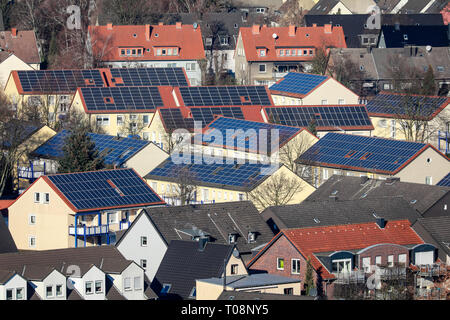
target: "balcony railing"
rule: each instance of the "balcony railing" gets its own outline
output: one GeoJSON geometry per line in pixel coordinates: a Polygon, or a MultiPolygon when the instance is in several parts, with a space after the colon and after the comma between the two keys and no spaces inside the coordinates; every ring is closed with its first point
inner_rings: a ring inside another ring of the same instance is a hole
{"type": "Polygon", "coordinates": [[[109,226],[107,225],[93,226],[88,226],[82,225],[77,227],[73,226],[69,226],[69,235],[75,235],[75,231],[78,236],[93,236],[107,234],[109,233],[109,226]]]}
{"type": "Polygon", "coordinates": [[[366,277],[364,271],[352,271],[350,272],[332,273],[334,274],[336,278],[335,282],[340,284],[357,283],[363,283],[366,281],[366,277]]]}

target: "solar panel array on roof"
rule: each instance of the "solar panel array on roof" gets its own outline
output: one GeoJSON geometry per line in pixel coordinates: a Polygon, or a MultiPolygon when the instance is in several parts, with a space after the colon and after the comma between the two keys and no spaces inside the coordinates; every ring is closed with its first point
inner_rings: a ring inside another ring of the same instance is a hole
{"type": "Polygon", "coordinates": [[[17,71],[18,76],[23,90],[25,92],[59,92],[68,93],[76,91],[77,88],[86,86],[103,87],[104,83],[101,76],[100,71],[96,69],[90,70],[39,70],[17,71]]]}
{"type": "MultiPolygon", "coordinates": [[[[302,130],[297,127],[291,127],[237,119],[220,117],[208,125],[208,129],[204,132],[203,141],[212,145],[218,145],[232,149],[236,147],[240,144],[244,143],[245,151],[250,152],[262,152],[262,153],[271,151],[271,143],[273,134],[272,130],[277,130],[278,137],[278,141],[274,141],[277,150],[282,145],[283,145],[302,130]],[[231,129],[235,131],[242,130],[242,135],[235,134],[231,137],[228,136],[227,131],[231,129]],[[218,130],[222,136],[222,140],[217,140],[216,133],[214,130],[218,130]],[[263,148],[262,144],[266,144],[263,148]]],[[[239,150],[243,149],[239,146],[239,150]]]]}
{"type": "Polygon", "coordinates": [[[438,186],[443,186],[450,187],[450,173],[448,173],[444,178],[437,183],[438,186]]]}
{"type": "Polygon", "coordinates": [[[312,74],[299,73],[291,72],[286,75],[280,82],[272,85],[269,89],[273,90],[305,95],[312,91],[316,87],[320,84],[327,79],[327,76],[312,74]]]}
{"type": "Polygon", "coordinates": [[[113,79],[113,83],[117,86],[189,86],[185,73],[183,72],[183,68],[111,68],[111,72],[113,79]],[[115,78],[121,78],[123,83],[116,83],[115,78]]]}
{"type": "Polygon", "coordinates": [[[221,186],[248,188],[253,188],[265,179],[270,174],[274,172],[273,168],[260,163],[255,164],[247,162],[243,164],[238,164],[236,160],[228,164],[226,160],[221,164],[215,163],[218,159],[203,155],[203,160],[196,163],[195,155],[191,155],[190,164],[179,164],[179,159],[173,159],[171,157],[149,173],[146,177],[148,179],[157,179],[159,178],[176,181],[182,175],[187,173],[191,175],[191,179],[197,183],[206,183],[221,186]]]}
{"type": "Polygon", "coordinates": [[[92,111],[120,111],[137,110],[141,111],[146,110],[153,110],[164,105],[158,87],[105,87],[101,88],[80,88],[87,110],[92,111]]]}
{"type": "MultiPolygon", "coordinates": [[[[115,136],[91,133],[87,134],[95,144],[96,150],[105,158],[105,164],[116,164],[120,166],[144,147],[150,143],[149,141],[127,138],[119,138],[115,136]]],[[[43,158],[50,158],[54,159],[62,157],[64,154],[63,148],[65,144],[65,139],[70,135],[70,131],[65,130],[64,129],[34,151],[33,155],[43,158]]]]}
{"type": "Polygon", "coordinates": [[[373,127],[367,111],[364,106],[350,106],[340,105],[338,106],[304,106],[282,107],[266,107],[265,110],[268,117],[269,121],[289,126],[308,127],[312,120],[315,121],[317,128],[325,127],[328,128],[333,127],[337,128],[358,127],[373,127]]]}
{"type": "Polygon", "coordinates": [[[49,175],[48,178],[78,210],[81,210],[122,206],[130,206],[157,203],[162,202],[159,198],[145,182],[131,169],[122,169],[118,170],[110,170],[54,175],[49,175]]]}
{"type": "Polygon", "coordinates": [[[232,106],[258,105],[267,106],[272,104],[264,86],[211,86],[209,87],[180,87],[179,89],[185,106],[232,106]]]}
{"type": "Polygon", "coordinates": [[[298,162],[303,163],[317,163],[325,166],[338,167],[343,167],[348,169],[359,168],[365,171],[380,171],[393,173],[420,151],[426,144],[420,143],[378,138],[336,133],[328,133],[298,158],[298,162]]]}
{"type": "Polygon", "coordinates": [[[430,116],[449,99],[446,97],[438,97],[420,96],[404,95],[384,93],[380,93],[367,103],[368,113],[394,115],[412,115],[417,116],[417,115],[426,117],[430,116]]]}
{"type": "Polygon", "coordinates": [[[178,108],[162,108],[160,109],[159,109],[162,118],[166,129],[169,130],[181,128],[188,129],[192,129],[194,126],[193,119],[191,118],[184,118],[182,113],[180,109],[178,108]]]}

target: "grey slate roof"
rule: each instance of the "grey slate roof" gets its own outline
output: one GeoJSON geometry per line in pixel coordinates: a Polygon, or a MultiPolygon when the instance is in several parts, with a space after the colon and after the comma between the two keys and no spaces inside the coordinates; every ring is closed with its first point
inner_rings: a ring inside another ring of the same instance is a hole
{"type": "MultiPolygon", "coordinates": [[[[281,284],[300,283],[301,280],[298,278],[293,278],[265,273],[257,273],[249,275],[231,276],[227,276],[225,280],[226,281],[226,285],[234,289],[247,289],[265,286],[268,286],[281,284]]],[[[202,281],[202,282],[219,285],[223,284],[223,277],[215,277],[213,278],[197,279],[202,281]]]]}
{"type": "Polygon", "coordinates": [[[339,2],[339,0],[319,0],[308,12],[308,14],[315,15],[327,15],[329,11],[335,7],[339,2]]]}
{"type": "Polygon", "coordinates": [[[438,247],[438,253],[440,258],[445,262],[445,255],[450,256],[450,216],[443,216],[439,217],[435,217],[421,218],[413,225],[413,229],[428,243],[433,244],[438,247]]]}
{"type": "Polygon", "coordinates": [[[281,229],[290,228],[299,228],[349,224],[372,222],[376,222],[377,217],[384,218],[387,220],[396,220],[407,219],[412,223],[422,216],[406,202],[402,197],[396,197],[388,200],[382,198],[378,198],[347,200],[342,200],[304,201],[298,204],[270,207],[265,210],[261,213],[266,221],[272,220],[276,225],[277,229],[272,228],[275,234],[281,229]]]}
{"type": "Polygon", "coordinates": [[[18,251],[7,225],[6,224],[2,215],[0,213],[0,254],[3,253],[7,253],[16,252],[18,251]]]}
{"type": "Polygon", "coordinates": [[[224,260],[228,260],[235,246],[210,243],[206,243],[204,249],[200,250],[199,242],[189,241],[172,240],[166,252],[152,283],[152,289],[159,295],[160,299],[188,299],[191,292],[195,285],[195,280],[214,277],[220,277],[223,272],[224,260]],[[160,294],[163,284],[170,284],[171,288],[168,294],[164,296],[160,294]]]}
{"type": "Polygon", "coordinates": [[[267,293],[248,292],[242,291],[224,291],[218,298],[217,300],[316,300],[314,296],[296,295],[273,294],[267,293]]]}
{"type": "Polygon", "coordinates": [[[16,274],[16,272],[9,270],[0,270],[0,284],[4,284],[16,274]]]}
{"type": "Polygon", "coordinates": [[[73,300],[75,301],[80,300],[84,300],[80,293],[75,289],[69,290],[71,289],[67,289],[67,300],[73,300]]]}
{"type": "Polygon", "coordinates": [[[338,191],[335,195],[340,200],[346,200],[359,199],[366,194],[365,198],[382,198],[403,197],[415,209],[423,215],[429,209],[438,201],[448,194],[450,190],[450,187],[445,187],[405,182],[373,179],[364,180],[360,177],[333,175],[305,200],[308,201],[329,200],[333,192],[338,191]]]}
{"type": "Polygon", "coordinates": [[[145,211],[164,239],[169,244],[171,240],[192,240],[192,235],[204,233],[209,235],[212,242],[222,244],[228,244],[228,236],[230,233],[239,234],[236,240],[236,245],[243,258],[245,264],[251,259],[253,254],[252,249],[265,244],[269,242],[273,236],[272,232],[263,219],[254,205],[249,201],[241,201],[239,202],[234,202],[180,206],[158,207],[145,208],[145,211]],[[255,242],[249,243],[247,241],[248,232],[256,232],[256,237],[255,242]]]}

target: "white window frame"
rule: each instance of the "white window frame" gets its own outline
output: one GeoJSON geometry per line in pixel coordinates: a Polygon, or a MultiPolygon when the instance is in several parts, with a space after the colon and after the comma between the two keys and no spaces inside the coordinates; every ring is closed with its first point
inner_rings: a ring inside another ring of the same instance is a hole
{"type": "Polygon", "coordinates": [[[31,248],[35,248],[36,246],[36,236],[29,236],[28,239],[28,246],[31,248]],[[32,244],[32,240],[34,240],[34,244],[32,244]]]}
{"type": "Polygon", "coordinates": [[[5,300],[14,300],[14,289],[6,289],[5,296],[5,300]],[[8,292],[11,292],[11,299],[8,299],[8,292]]]}
{"type": "Polygon", "coordinates": [[[425,184],[430,185],[432,185],[432,176],[426,176],[425,179],[425,184]]]}
{"type": "Polygon", "coordinates": [[[266,64],[259,64],[258,68],[258,72],[261,73],[266,73],[267,71],[266,64]],[[261,71],[261,66],[264,66],[264,71],[261,71]]]}
{"type": "Polygon", "coordinates": [[[365,273],[367,273],[371,272],[371,257],[363,257],[362,260],[362,266],[364,270],[365,273]]]}
{"type": "Polygon", "coordinates": [[[47,285],[45,288],[45,292],[46,298],[53,298],[55,295],[53,285],[47,285]],[[50,296],[48,293],[48,288],[51,288],[50,296]]]}
{"type": "Polygon", "coordinates": [[[84,289],[85,295],[89,295],[94,294],[94,292],[93,281],[86,281],[84,287],[84,289]],[[91,285],[90,289],[91,287],[91,292],[88,292],[87,287],[89,283],[91,285]]]}
{"type": "Polygon", "coordinates": [[[29,220],[28,218],[29,225],[36,225],[36,215],[34,214],[29,214],[29,220]],[[34,222],[33,223],[32,218],[34,218],[34,222]]]}
{"type": "Polygon", "coordinates": [[[103,281],[101,280],[96,280],[94,283],[94,290],[95,294],[100,294],[104,292],[104,288],[103,281]],[[101,290],[97,291],[97,284],[100,283],[100,289],[101,290]]]}
{"type": "Polygon", "coordinates": [[[18,287],[20,288],[16,288],[15,296],[16,300],[25,300],[24,294],[25,292],[25,288],[23,287],[18,287]],[[22,295],[20,299],[18,296],[19,290],[20,290],[22,295]]]}
{"type": "Polygon", "coordinates": [[[391,267],[394,265],[394,255],[388,255],[387,258],[387,264],[390,268],[391,267]]]}
{"type": "Polygon", "coordinates": [[[291,259],[291,274],[300,274],[301,264],[301,263],[300,259],[291,259]]]}
{"type": "Polygon", "coordinates": [[[122,115],[117,115],[116,120],[117,125],[123,125],[124,123],[124,116],[122,115]]]}
{"type": "Polygon", "coordinates": [[[110,120],[109,116],[103,115],[97,115],[96,118],[96,124],[100,126],[109,126],[110,122],[110,120]]]}
{"type": "Polygon", "coordinates": [[[342,273],[351,272],[352,266],[352,259],[337,259],[332,261],[332,265],[335,265],[333,264],[337,263],[339,267],[339,263],[342,262],[344,263],[344,267],[343,272],[339,270],[335,271],[334,272],[334,268],[332,266],[333,273],[342,273]],[[348,270],[345,268],[348,263],[350,264],[348,270]]]}
{"type": "Polygon", "coordinates": [[[133,278],[134,290],[137,291],[142,290],[142,283],[140,275],[139,277],[135,277],[133,278]],[[138,284],[137,286],[135,285],[138,284]]]}
{"type": "Polygon", "coordinates": [[[36,203],[40,203],[41,201],[40,193],[39,192],[35,192],[34,195],[34,202],[36,203]]]}
{"type": "Polygon", "coordinates": [[[404,263],[406,266],[407,256],[406,254],[399,254],[398,257],[398,262],[400,263],[404,263]]]}
{"type": "Polygon", "coordinates": [[[140,243],[141,247],[147,247],[148,245],[148,237],[146,236],[141,236],[140,239],[140,243]],[[145,239],[145,243],[144,245],[144,241],[145,239]]]}
{"type": "Polygon", "coordinates": [[[55,287],[55,295],[56,297],[60,297],[63,296],[63,285],[61,284],[57,284],[55,287]],[[58,287],[62,288],[61,289],[59,295],[58,292],[58,287]]]}
{"type": "Polygon", "coordinates": [[[382,261],[382,257],[380,256],[376,256],[375,259],[375,265],[381,265],[382,261]]]}
{"type": "Polygon", "coordinates": [[[49,204],[50,198],[50,194],[48,193],[43,193],[44,197],[43,195],[43,203],[45,204],[49,204]]]}
{"type": "Polygon", "coordinates": [[[125,277],[124,280],[123,284],[124,288],[124,291],[132,291],[131,279],[133,278],[130,277],[125,277]],[[128,287],[127,285],[128,283],[128,287]]]}
{"type": "Polygon", "coordinates": [[[140,265],[145,271],[147,268],[147,259],[141,259],[140,261],[140,265]]]}

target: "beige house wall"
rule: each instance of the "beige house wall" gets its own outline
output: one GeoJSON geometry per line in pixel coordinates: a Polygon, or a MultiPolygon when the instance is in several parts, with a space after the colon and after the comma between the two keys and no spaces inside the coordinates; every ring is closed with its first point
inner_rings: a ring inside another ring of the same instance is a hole
{"type": "Polygon", "coordinates": [[[16,70],[32,70],[36,69],[32,66],[28,64],[13,54],[0,64],[0,85],[1,85],[3,89],[8,80],[11,71],[16,70]]]}
{"type": "Polygon", "coordinates": [[[18,148],[19,152],[22,156],[20,160],[21,163],[28,165],[29,159],[29,153],[35,150],[55,135],[57,135],[55,131],[47,126],[44,126],[36,132],[23,142],[18,148]]]}
{"type": "Polygon", "coordinates": [[[246,84],[250,84],[250,80],[249,75],[250,73],[249,68],[250,66],[246,59],[244,47],[242,37],[240,32],[238,38],[236,45],[235,54],[234,56],[235,60],[235,75],[237,82],[237,84],[241,84],[245,85],[246,84]]]}
{"type": "Polygon", "coordinates": [[[126,162],[125,167],[129,168],[133,168],[139,175],[143,177],[151,171],[161,163],[169,157],[169,154],[164,151],[153,143],[151,143],[141,150],[134,156],[126,162]]]}

